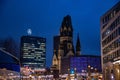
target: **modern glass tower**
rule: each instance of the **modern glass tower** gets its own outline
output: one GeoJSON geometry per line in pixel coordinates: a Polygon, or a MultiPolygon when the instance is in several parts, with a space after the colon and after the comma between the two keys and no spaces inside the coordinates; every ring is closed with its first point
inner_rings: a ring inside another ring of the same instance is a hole
{"type": "Polygon", "coordinates": [[[22,36],[21,39],[21,57],[20,58],[21,62],[21,66],[24,67],[30,67],[32,69],[38,69],[45,68],[46,62],[46,39],[45,38],[30,36],[22,36]]]}

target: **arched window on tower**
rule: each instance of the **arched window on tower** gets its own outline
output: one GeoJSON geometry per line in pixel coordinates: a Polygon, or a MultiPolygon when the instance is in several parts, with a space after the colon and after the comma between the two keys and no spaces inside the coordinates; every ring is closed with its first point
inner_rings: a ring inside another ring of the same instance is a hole
{"type": "Polygon", "coordinates": [[[69,26],[68,31],[71,31],[71,28],[69,26]]]}
{"type": "Polygon", "coordinates": [[[68,46],[68,49],[72,49],[72,46],[69,42],[67,46],[68,46]]]}
{"type": "Polygon", "coordinates": [[[65,25],[64,27],[64,31],[68,30],[67,29],[65,25]]]}

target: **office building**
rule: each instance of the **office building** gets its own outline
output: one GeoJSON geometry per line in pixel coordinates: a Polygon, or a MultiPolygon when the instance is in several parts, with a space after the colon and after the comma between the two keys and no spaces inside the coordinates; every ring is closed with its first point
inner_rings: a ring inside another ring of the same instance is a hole
{"type": "Polygon", "coordinates": [[[21,55],[20,53],[21,57],[20,55],[21,66],[24,67],[28,67],[32,69],[41,69],[46,67],[46,39],[44,38],[32,36],[22,36],[21,39],[21,55]]]}
{"type": "Polygon", "coordinates": [[[102,64],[103,74],[104,80],[120,80],[120,0],[118,3],[109,10],[101,17],[101,22],[100,20],[101,24],[101,48],[102,64]]]}

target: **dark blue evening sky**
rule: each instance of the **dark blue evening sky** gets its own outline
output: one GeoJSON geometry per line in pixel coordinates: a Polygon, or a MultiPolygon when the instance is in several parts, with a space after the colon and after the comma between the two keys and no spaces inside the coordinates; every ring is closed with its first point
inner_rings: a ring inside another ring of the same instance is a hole
{"type": "Polygon", "coordinates": [[[0,32],[1,36],[0,37],[1,39],[5,38],[10,37],[10,36],[14,38],[19,45],[20,39],[20,37],[24,35],[27,35],[27,32],[26,32],[28,28],[31,28],[33,33],[32,35],[35,36],[45,37],[47,39],[47,43],[46,48],[47,46],[47,53],[46,51],[47,57],[47,65],[49,66],[51,63],[53,52],[53,36],[58,35],[62,20],[64,16],[69,15],[70,15],[72,19],[72,23],[74,31],[74,43],[76,43],[77,32],[80,36],[80,40],[82,49],[81,53],[84,54],[100,55],[100,16],[101,16],[114,5],[120,0],[0,0],[0,32]]]}

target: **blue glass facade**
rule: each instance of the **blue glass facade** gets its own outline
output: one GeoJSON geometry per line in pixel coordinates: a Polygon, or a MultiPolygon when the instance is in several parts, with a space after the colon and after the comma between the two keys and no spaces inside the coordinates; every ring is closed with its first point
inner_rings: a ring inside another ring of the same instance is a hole
{"type": "Polygon", "coordinates": [[[88,70],[88,66],[92,67],[91,68],[91,72],[94,72],[94,69],[97,69],[98,72],[101,72],[101,57],[99,56],[92,56],[86,55],[82,55],[78,57],[71,57],[70,60],[70,68],[71,70],[76,68],[76,70],[78,73],[87,72],[88,70]],[[92,71],[92,69],[93,69],[93,70],[92,71]]]}
{"type": "Polygon", "coordinates": [[[0,49],[0,68],[3,69],[3,68],[8,70],[20,72],[20,68],[19,61],[16,57],[12,56],[11,54],[4,51],[0,49]]]}

